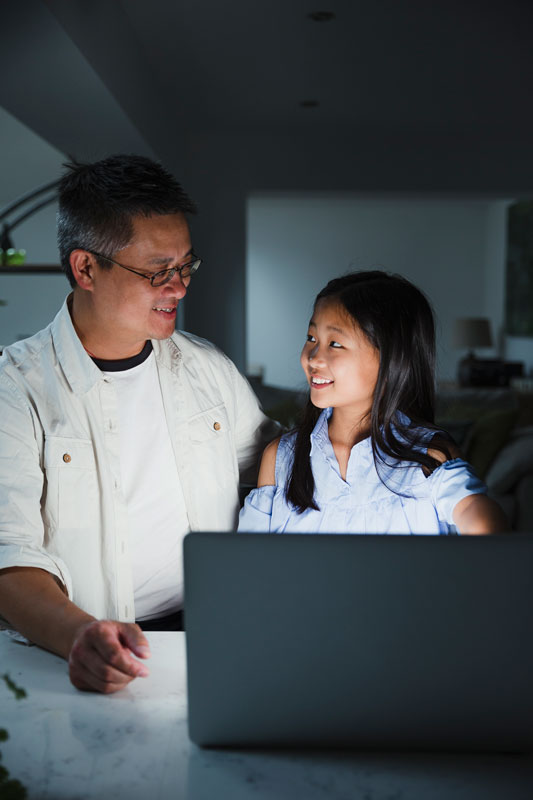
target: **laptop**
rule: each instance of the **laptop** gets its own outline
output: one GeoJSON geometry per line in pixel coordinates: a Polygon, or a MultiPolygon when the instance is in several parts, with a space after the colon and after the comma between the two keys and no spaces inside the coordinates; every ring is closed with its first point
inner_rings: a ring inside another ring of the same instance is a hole
{"type": "Polygon", "coordinates": [[[185,605],[188,683],[189,736],[198,746],[251,747],[353,747],[358,748],[493,751],[529,751],[533,749],[533,536],[518,534],[487,537],[194,533],[184,539],[185,605]]]}

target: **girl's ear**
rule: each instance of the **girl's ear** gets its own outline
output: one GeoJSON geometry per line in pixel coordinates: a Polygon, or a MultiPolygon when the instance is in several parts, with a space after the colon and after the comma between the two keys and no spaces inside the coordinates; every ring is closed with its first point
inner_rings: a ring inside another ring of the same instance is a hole
{"type": "Polygon", "coordinates": [[[78,285],[81,288],[88,291],[92,291],[94,284],[94,263],[92,255],[86,251],[79,249],[72,251],[69,257],[70,266],[74,277],[78,285]]]}

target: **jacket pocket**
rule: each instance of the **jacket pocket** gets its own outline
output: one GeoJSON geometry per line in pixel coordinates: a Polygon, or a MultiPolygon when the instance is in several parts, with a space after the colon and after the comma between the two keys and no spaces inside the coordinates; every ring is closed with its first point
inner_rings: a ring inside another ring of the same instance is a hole
{"type": "Polygon", "coordinates": [[[91,440],[84,440],[67,437],[46,437],[44,445],[44,466],[46,477],[46,513],[50,520],[54,520],[56,528],[79,530],[91,527],[97,523],[98,512],[97,472],[93,444],[91,440]]]}
{"type": "Polygon", "coordinates": [[[211,481],[215,488],[234,484],[238,473],[236,455],[233,440],[233,433],[230,429],[229,419],[224,405],[218,405],[189,419],[188,424],[189,437],[192,453],[192,463],[207,483],[207,489],[211,481]]]}
{"type": "Polygon", "coordinates": [[[195,444],[212,442],[214,444],[226,438],[229,433],[229,422],[226,410],[224,405],[219,405],[207,411],[202,412],[189,419],[188,424],[191,443],[195,444]]]}

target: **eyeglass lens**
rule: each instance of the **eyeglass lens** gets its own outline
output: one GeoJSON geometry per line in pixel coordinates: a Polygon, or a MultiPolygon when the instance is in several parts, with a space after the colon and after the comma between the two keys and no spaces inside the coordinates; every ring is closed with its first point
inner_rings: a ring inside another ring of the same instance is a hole
{"type": "Polygon", "coordinates": [[[179,268],[173,268],[157,273],[151,277],[151,282],[152,286],[156,287],[164,284],[168,282],[172,279],[176,272],[179,272],[181,278],[187,278],[196,272],[201,263],[201,259],[197,259],[179,268]]]}

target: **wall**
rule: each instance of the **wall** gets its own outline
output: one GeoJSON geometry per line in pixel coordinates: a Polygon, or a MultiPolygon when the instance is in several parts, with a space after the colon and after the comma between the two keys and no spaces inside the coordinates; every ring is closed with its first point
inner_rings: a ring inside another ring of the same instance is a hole
{"type": "MultiPolygon", "coordinates": [[[[12,203],[22,195],[58,178],[65,158],[61,152],[46,142],[0,106],[0,151],[2,155],[0,190],[0,209],[12,203]]],[[[58,259],[55,232],[55,217],[57,205],[53,204],[41,210],[20,225],[13,231],[12,236],[15,246],[26,249],[28,262],[46,264],[58,264],[58,259]]],[[[12,214],[6,221],[8,222],[31,207],[31,202],[12,214]]]]}
{"type": "MultiPolygon", "coordinates": [[[[0,151],[2,155],[2,172],[0,184],[0,208],[4,208],[22,195],[56,179],[60,173],[65,156],[42,139],[6,111],[0,107],[0,151]]],[[[10,274],[0,273],[0,298],[7,301],[7,305],[0,307],[0,346],[5,346],[20,338],[31,335],[49,323],[61,304],[69,288],[66,278],[61,274],[28,275],[14,273],[10,274]]],[[[41,210],[15,228],[11,234],[15,247],[26,249],[26,263],[58,264],[55,225],[56,203],[41,210]]],[[[9,217],[7,221],[13,221],[17,215],[30,208],[31,202],[9,217]]]]}
{"type": "MultiPolygon", "coordinates": [[[[249,199],[247,212],[248,228],[246,286],[247,322],[247,364],[264,366],[264,383],[296,388],[301,385],[302,377],[299,359],[314,296],[331,278],[352,270],[379,268],[402,274],[424,290],[432,302],[437,316],[438,375],[442,379],[454,379],[459,353],[452,348],[451,333],[455,316],[490,316],[496,340],[502,327],[504,263],[505,202],[470,199],[356,196],[345,194],[268,194],[253,194],[249,199]]],[[[494,350],[479,351],[482,356],[494,355],[494,350]]]]}
{"type": "Polygon", "coordinates": [[[56,314],[69,290],[67,279],[61,274],[52,274],[36,275],[27,275],[13,276],[0,275],[0,295],[3,299],[7,299],[7,306],[0,308],[0,346],[4,347],[15,341],[30,336],[48,325],[56,314]]]}

